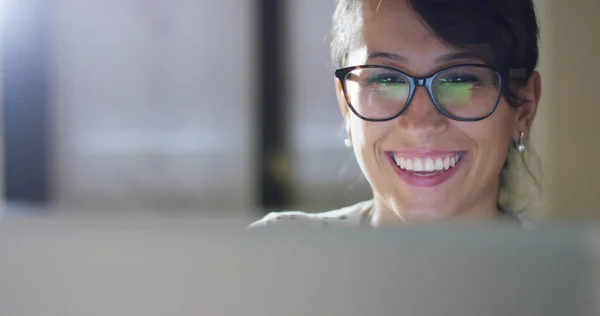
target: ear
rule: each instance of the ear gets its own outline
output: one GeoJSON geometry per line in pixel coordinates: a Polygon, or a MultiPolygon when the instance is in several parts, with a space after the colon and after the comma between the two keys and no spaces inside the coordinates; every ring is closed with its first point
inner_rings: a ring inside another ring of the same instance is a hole
{"type": "Polygon", "coordinates": [[[350,113],[346,98],[343,89],[342,85],[339,79],[335,78],[335,82],[337,99],[339,108],[343,117],[345,121],[345,128],[347,133],[349,133],[349,127],[350,113]]]}
{"type": "Polygon", "coordinates": [[[540,74],[535,70],[530,77],[526,86],[520,89],[519,90],[518,95],[524,102],[517,110],[517,121],[515,135],[515,139],[518,139],[520,133],[523,132],[527,135],[529,135],[532,124],[536,114],[542,91],[540,74]]]}

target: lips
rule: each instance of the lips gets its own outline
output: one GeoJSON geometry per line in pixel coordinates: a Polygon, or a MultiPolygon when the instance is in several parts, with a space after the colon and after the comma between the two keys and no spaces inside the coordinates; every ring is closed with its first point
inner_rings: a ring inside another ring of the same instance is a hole
{"type": "Polygon", "coordinates": [[[412,186],[423,187],[430,187],[440,185],[450,179],[458,170],[467,156],[467,152],[461,151],[439,151],[435,152],[420,153],[416,154],[407,152],[387,152],[389,162],[393,165],[396,172],[403,181],[412,186]]]}

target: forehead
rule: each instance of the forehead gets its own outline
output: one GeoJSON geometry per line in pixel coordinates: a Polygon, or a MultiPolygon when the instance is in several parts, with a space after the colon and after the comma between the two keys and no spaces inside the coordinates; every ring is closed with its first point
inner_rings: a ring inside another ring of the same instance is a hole
{"type": "Polygon", "coordinates": [[[367,56],[375,52],[390,53],[405,56],[407,62],[415,72],[428,72],[439,66],[436,61],[442,56],[465,50],[451,46],[439,38],[426,24],[410,5],[409,0],[364,0],[363,12],[362,45],[356,49],[351,51],[348,60],[350,64],[361,64],[367,62],[367,56]]]}

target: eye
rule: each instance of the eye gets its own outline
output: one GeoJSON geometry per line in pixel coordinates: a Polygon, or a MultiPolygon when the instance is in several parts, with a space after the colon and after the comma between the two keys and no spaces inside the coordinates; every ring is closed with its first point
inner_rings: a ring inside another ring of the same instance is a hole
{"type": "Polygon", "coordinates": [[[368,83],[380,85],[384,86],[389,85],[400,84],[407,83],[406,79],[402,76],[394,74],[375,74],[368,78],[367,81],[368,83]]]}
{"type": "Polygon", "coordinates": [[[481,82],[481,81],[478,77],[471,74],[453,74],[453,75],[442,78],[439,79],[441,83],[445,85],[458,84],[475,84],[481,82]]]}

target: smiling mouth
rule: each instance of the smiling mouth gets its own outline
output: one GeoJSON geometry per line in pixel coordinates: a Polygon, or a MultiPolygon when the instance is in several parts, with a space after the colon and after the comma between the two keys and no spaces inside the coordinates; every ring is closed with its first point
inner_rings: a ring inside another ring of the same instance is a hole
{"type": "Polygon", "coordinates": [[[441,155],[426,157],[407,157],[397,153],[388,153],[393,163],[401,170],[411,175],[421,177],[435,177],[453,170],[458,166],[465,156],[466,152],[454,152],[441,155]]]}

